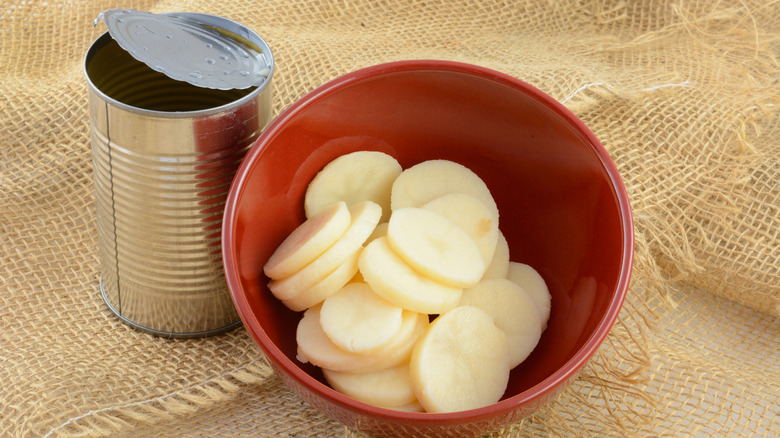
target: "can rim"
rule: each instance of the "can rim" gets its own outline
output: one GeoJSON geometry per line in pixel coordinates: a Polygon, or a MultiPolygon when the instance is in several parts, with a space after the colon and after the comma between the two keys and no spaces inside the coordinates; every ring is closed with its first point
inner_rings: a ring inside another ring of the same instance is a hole
{"type": "Polygon", "coordinates": [[[269,45],[261,36],[254,31],[229,19],[209,14],[182,12],[172,12],[163,14],[194,19],[199,19],[215,20],[232,23],[238,26],[252,37],[252,43],[260,47],[268,65],[269,72],[265,81],[250,92],[237,99],[222,105],[204,109],[184,111],[165,111],[145,109],[122,102],[108,95],[98,88],[89,76],[87,69],[89,63],[95,52],[114,39],[107,30],[91,43],[84,57],[82,67],[89,88],[104,101],[123,110],[136,114],[158,118],[188,118],[212,115],[224,112],[241,106],[254,99],[270,86],[275,70],[275,61],[269,45]]]}
{"type": "Polygon", "coordinates": [[[155,329],[138,323],[121,314],[111,303],[107,295],[103,285],[103,278],[101,274],[99,281],[99,287],[101,296],[111,313],[124,323],[137,330],[160,337],[172,339],[187,339],[207,337],[219,335],[235,329],[242,325],[242,321],[237,319],[223,326],[219,327],[202,330],[186,332],[178,332],[155,329]]]}

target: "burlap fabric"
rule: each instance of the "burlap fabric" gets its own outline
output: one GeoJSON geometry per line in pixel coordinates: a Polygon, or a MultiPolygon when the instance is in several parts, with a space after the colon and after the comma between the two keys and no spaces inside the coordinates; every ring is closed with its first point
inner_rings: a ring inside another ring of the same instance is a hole
{"type": "Polygon", "coordinates": [[[557,98],[574,111],[604,143],[624,178],[633,207],[636,230],[635,268],[628,297],[618,321],[603,346],[571,387],[533,416],[493,435],[498,436],[777,436],[780,432],[780,105],[780,4],[776,1],[469,1],[314,1],[292,0],[238,1],[5,1],[0,8],[0,389],[0,436],[177,436],[360,436],[309,408],[279,382],[243,328],[208,339],[166,340],[135,331],[110,314],[100,295],[83,55],[104,27],[90,24],[100,11],[119,6],[155,12],[184,11],[209,13],[231,18],[259,32],[270,44],[277,60],[275,115],[319,84],[353,70],[381,62],[417,58],[449,59],[482,65],[521,78],[557,98]]]}

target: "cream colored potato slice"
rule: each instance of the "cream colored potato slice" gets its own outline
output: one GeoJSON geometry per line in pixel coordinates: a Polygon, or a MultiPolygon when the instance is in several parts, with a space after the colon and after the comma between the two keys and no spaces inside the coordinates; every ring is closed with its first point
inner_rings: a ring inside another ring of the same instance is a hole
{"type": "Polygon", "coordinates": [[[410,374],[415,394],[426,411],[434,413],[463,411],[483,407],[498,401],[505,391],[509,377],[509,348],[506,336],[493,322],[492,317],[479,308],[471,306],[460,306],[434,320],[415,346],[410,363],[410,374]]]}
{"type": "Polygon", "coordinates": [[[392,185],[396,178],[402,171],[400,164],[391,156],[382,152],[370,151],[358,151],[343,155],[329,162],[313,179],[310,183],[305,194],[304,205],[306,216],[311,218],[335,202],[344,201],[349,206],[362,201],[373,201],[382,207],[384,222],[390,215],[390,196],[392,185]]]}
{"type": "Polygon", "coordinates": [[[392,185],[391,200],[391,209],[395,210],[408,207],[420,207],[436,198],[452,193],[465,193],[475,196],[498,216],[498,208],[487,186],[479,176],[467,167],[449,160],[429,160],[417,164],[404,170],[396,179],[392,185]]]}
{"type": "Polygon", "coordinates": [[[472,286],[478,282],[484,274],[486,266],[479,249],[474,241],[467,233],[440,214],[421,208],[403,208],[393,211],[390,218],[387,233],[387,240],[393,251],[397,254],[416,271],[436,281],[448,286],[460,288],[472,286]]]}
{"type": "Polygon", "coordinates": [[[386,237],[380,237],[367,245],[362,251],[358,264],[362,277],[372,288],[379,295],[388,301],[402,307],[416,312],[428,314],[438,314],[447,312],[459,304],[462,288],[455,288],[441,284],[415,271],[390,248],[386,237]]]}
{"type": "Polygon", "coordinates": [[[268,283],[268,287],[275,296],[281,300],[290,300],[306,289],[321,281],[339,267],[351,256],[361,249],[363,244],[373,231],[379,221],[381,214],[381,206],[371,201],[364,201],[350,207],[351,223],[347,230],[333,245],[307,265],[291,276],[277,280],[272,280],[268,283]]]}
{"type": "Polygon", "coordinates": [[[490,264],[494,256],[498,239],[498,229],[499,219],[495,211],[487,207],[482,201],[471,195],[463,193],[451,193],[435,199],[423,205],[422,208],[435,212],[445,217],[468,234],[474,241],[479,249],[486,266],[490,264]]]}
{"type": "Polygon", "coordinates": [[[416,397],[412,388],[408,362],[400,365],[373,373],[349,373],[323,369],[323,375],[332,388],[356,400],[376,406],[387,407],[397,407],[413,403],[417,401],[416,397]]]}
{"type": "Polygon", "coordinates": [[[304,362],[309,362],[319,367],[344,371],[350,371],[373,365],[380,360],[376,355],[362,355],[346,351],[340,348],[331,341],[322,329],[320,322],[320,314],[321,304],[305,311],[296,331],[296,338],[298,345],[298,359],[304,362]]]}
{"type": "Polygon", "coordinates": [[[551,309],[551,295],[545,281],[535,269],[529,265],[516,262],[510,262],[508,268],[508,273],[506,278],[523,288],[534,302],[539,312],[542,331],[546,329],[549,320],[551,309]]]}
{"type": "Polygon", "coordinates": [[[309,308],[304,314],[296,329],[296,338],[298,346],[298,361],[311,363],[322,368],[338,371],[353,372],[373,372],[392,367],[408,361],[417,339],[428,324],[427,316],[408,311],[404,311],[402,315],[402,323],[392,342],[383,348],[370,354],[359,354],[342,349],[332,342],[324,332],[320,323],[321,305],[309,308]]]}
{"type": "Polygon", "coordinates": [[[482,279],[502,278],[506,278],[508,272],[510,260],[510,256],[508,242],[503,234],[499,229],[496,248],[492,259],[490,263],[487,267],[483,275],[482,279]]]}
{"type": "Polygon", "coordinates": [[[331,341],[339,347],[348,351],[364,354],[372,352],[390,343],[393,337],[400,330],[403,308],[389,302],[377,295],[367,283],[350,283],[334,294],[324,300],[321,309],[320,321],[323,330],[331,341]]]}
{"type": "Polygon", "coordinates": [[[291,298],[282,301],[287,307],[294,311],[302,311],[321,303],[327,298],[337,292],[354,278],[358,273],[358,262],[361,252],[360,250],[348,257],[346,261],[333,272],[320,281],[291,298]]]}
{"type": "Polygon", "coordinates": [[[491,279],[480,281],[477,285],[464,290],[460,305],[477,307],[488,313],[493,319],[494,324],[506,333],[509,345],[510,357],[510,367],[513,368],[526,359],[536,346],[541,336],[541,325],[538,311],[532,299],[521,287],[506,279],[491,279]]]}
{"type": "Polygon", "coordinates": [[[279,279],[287,277],[295,273],[323,253],[337,241],[346,231],[350,227],[351,219],[348,207],[344,202],[337,202],[324,209],[318,214],[308,219],[294,230],[277,248],[264,266],[264,272],[270,279],[279,279]]]}

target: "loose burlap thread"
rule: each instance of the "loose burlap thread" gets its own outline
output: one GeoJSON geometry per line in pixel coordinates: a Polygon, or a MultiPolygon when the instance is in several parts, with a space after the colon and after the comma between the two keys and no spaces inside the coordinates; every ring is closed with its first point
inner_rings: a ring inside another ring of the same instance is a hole
{"type": "Polygon", "coordinates": [[[588,125],[609,151],[624,179],[633,208],[636,233],[635,265],[628,297],[617,322],[599,351],[569,388],[535,414],[491,436],[780,436],[780,77],[780,4],[776,1],[707,2],[669,1],[319,1],[105,1],[5,1],[0,8],[0,157],[0,435],[17,437],[170,436],[361,436],[308,407],[279,381],[243,328],[210,339],[166,340],[132,330],[111,314],[100,297],[83,57],[90,43],[105,29],[91,24],[100,11],[118,6],[155,12],[188,11],[222,15],[254,29],[270,43],[276,59],[274,114],[278,113],[316,86],[355,69],[383,62],[419,58],[447,59],[482,65],[518,77],[559,99],[588,125]]]}

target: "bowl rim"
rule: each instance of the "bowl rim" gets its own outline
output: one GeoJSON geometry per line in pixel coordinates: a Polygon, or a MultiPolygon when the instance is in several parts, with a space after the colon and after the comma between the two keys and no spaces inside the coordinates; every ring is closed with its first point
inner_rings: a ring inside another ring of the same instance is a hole
{"type": "Polygon", "coordinates": [[[245,294],[239,293],[242,289],[236,263],[236,253],[231,250],[232,245],[222,245],[223,261],[228,288],[243,324],[255,342],[269,359],[319,396],[348,410],[392,421],[422,424],[450,424],[477,421],[512,412],[519,406],[533,403],[543,398],[568,380],[574,378],[602,344],[615,322],[626,298],[633,264],[634,242],[633,217],[627,192],[616,165],[600,141],[582,121],[560,102],[533,86],[515,77],[483,66],[448,60],[414,59],[383,63],[362,68],[332,79],[313,89],[284,110],[269,124],[252,145],[238,168],[227,197],[223,221],[222,242],[232,242],[236,219],[235,208],[246,183],[248,173],[256,161],[265,151],[265,144],[283,128],[286,122],[310,105],[342,87],[361,80],[394,73],[416,71],[445,71],[482,77],[513,88],[538,101],[556,113],[585,137],[607,173],[616,196],[622,231],[622,257],[615,295],[594,332],[571,358],[546,378],[522,392],[485,407],[464,411],[445,413],[420,413],[404,412],[375,406],[355,400],[340,393],[312,377],[287,357],[271,340],[249,309],[245,294]]]}

